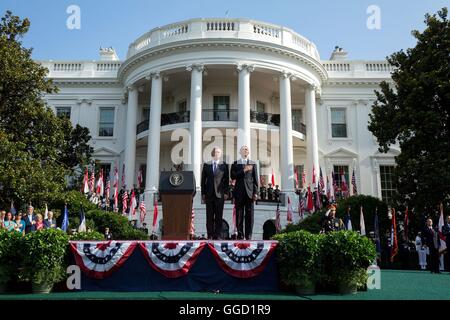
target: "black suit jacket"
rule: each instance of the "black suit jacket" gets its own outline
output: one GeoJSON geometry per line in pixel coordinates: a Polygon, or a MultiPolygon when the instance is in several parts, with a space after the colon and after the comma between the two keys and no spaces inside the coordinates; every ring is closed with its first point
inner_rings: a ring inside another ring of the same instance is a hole
{"type": "Polygon", "coordinates": [[[258,194],[258,189],[259,181],[257,171],[256,162],[249,160],[248,164],[253,166],[253,170],[244,172],[244,164],[241,164],[237,161],[234,162],[231,168],[231,179],[236,179],[233,195],[237,201],[241,201],[245,199],[245,197],[249,198],[253,198],[253,196],[258,194]]]}
{"type": "Polygon", "coordinates": [[[223,198],[224,194],[228,194],[229,188],[229,172],[228,165],[223,162],[219,162],[215,173],[214,175],[212,162],[204,163],[201,178],[201,194],[207,197],[211,197],[215,195],[218,198],[223,198]]]}
{"type": "Polygon", "coordinates": [[[423,244],[432,249],[439,249],[440,245],[440,239],[439,237],[437,228],[434,228],[431,230],[427,227],[426,226],[422,232],[422,244],[423,244]],[[437,247],[435,246],[434,239],[436,236],[437,238],[437,247]]]}
{"type": "Polygon", "coordinates": [[[446,241],[447,251],[450,252],[450,224],[446,223],[445,223],[442,228],[442,234],[446,237],[446,241]]]}
{"type": "MultiPolygon", "coordinates": [[[[25,233],[30,233],[28,232],[36,231],[36,229],[35,225],[32,224],[29,219],[28,214],[22,218],[23,223],[24,221],[25,226],[24,231],[25,229],[25,233]]],[[[32,217],[32,221],[36,221],[36,217],[33,213],[32,217]]]]}

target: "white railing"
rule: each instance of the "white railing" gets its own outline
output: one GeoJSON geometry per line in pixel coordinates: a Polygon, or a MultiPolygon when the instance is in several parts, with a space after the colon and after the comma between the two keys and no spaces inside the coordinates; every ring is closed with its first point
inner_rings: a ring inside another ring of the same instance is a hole
{"type": "Polygon", "coordinates": [[[366,71],[371,72],[389,72],[393,70],[393,67],[387,62],[383,63],[377,62],[370,62],[365,64],[366,70],[366,71]]]}
{"type": "Polygon", "coordinates": [[[288,28],[252,20],[244,19],[239,19],[223,18],[221,19],[193,19],[153,29],[143,35],[130,44],[127,56],[129,58],[136,54],[148,49],[172,42],[183,40],[215,38],[241,39],[266,42],[285,46],[303,52],[317,60],[321,60],[316,47],[312,42],[288,28]]]}
{"type": "Polygon", "coordinates": [[[119,62],[98,62],[96,64],[97,66],[96,70],[99,71],[111,71],[118,70],[120,67],[121,63],[119,62]]]}
{"type": "Polygon", "coordinates": [[[161,30],[162,32],[162,37],[163,39],[168,38],[179,35],[183,34],[187,34],[188,32],[189,27],[188,24],[177,24],[175,25],[171,25],[161,30]]]}
{"type": "Polygon", "coordinates": [[[328,72],[346,72],[350,71],[351,67],[350,68],[350,63],[344,62],[326,62],[328,63],[323,63],[323,65],[328,72]]]}
{"type": "Polygon", "coordinates": [[[268,36],[278,38],[280,37],[280,28],[274,27],[268,25],[258,24],[254,24],[253,27],[254,33],[268,36]]]}
{"type": "Polygon", "coordinates": [[[207,21],[206,24],[206,31],[235,31],[235,22],[231,21],[207,21]]]}
{"type": "Polygon", "coordinates": [[[80,63],[54,63],[53,66],[52,70],[55,71],[81,71],[82,69],[82,64],[80,63]]]}

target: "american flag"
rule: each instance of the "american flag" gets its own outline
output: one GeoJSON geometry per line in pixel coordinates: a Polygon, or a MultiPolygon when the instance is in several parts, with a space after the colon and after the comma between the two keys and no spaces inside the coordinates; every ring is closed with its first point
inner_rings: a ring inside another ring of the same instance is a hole
{"type": "Polygon", "coordinates": [[[94,191],[95,181],[95,177],[94,173],[95,169],[93,167],[93,170],[92,170],[89,182],[89,188],[91,193],[95,192],[94,191]]]}
{"type": "Polygon", "coordinates": [[[295,185],[296,190],[299,186],[299,184],[298,173],[297,168],[296,167],[294,173],[295,185]]]}
{"type": "Polygon", "coordinates": [[[303,220],[304,217],[305,205],[304,199],[302,195],[300,195],[299,208],[299,215],[301,220],[303,220]]]}
{"type": "Polygon", "coordinates": [[[315,188],[316,186],[316,173],[314,165],[313,164],[312,179],[312,183],[315,188]]]}
{"type": "Polygon", "coordinates": [[[393,262],[396,255],[397,255],[398,251],[397,231],[396,220],[395,210],[396,209],[392,208],[392,212],[391,229],[391,234],[390,245],[389,245],[391,250],[390,259],[391,262],[393,262]]]}
{"type": "Polygon", "coordinates": [[[317,210],[320,210],[322,208],[321,195],[321,194],[317,188],[316,193],[315,206],[317,210]]]}
{"type": "Polygon", "coordinates": [[[97,189],[96,191],[97,195],[102,196],[104,195],[104,187],[103,174],[103,170],[100,170],[99,176],[97,184],[97,189]]]}
{"type": "Polygon", "coordinates": [[[130,215],[132,219],[133,221],[136,215],[136,212],[137,202],[134,190],[132,190],[130,204],[130,215]]]}
{"type": "Polygon", "coordinates": [[[194,207],[192,207],[191,220],[191,224],[190,233],[192,236],[195,235],[195,227],[194,223],[195,217],[194,207]]]}
{"type": "Polygon", "coordinates": [[[272,186],[275,186],[275,181],[274,170],[272,167],[272,175],[271,180],[272,186]]]}
{"type": "Polygon", "coordinates": [[[289,197],[288,196],[288,200],[287,215],[287,220],[288,224],[292,223],[293,219],[292,208],[291,202],[289,197]]]}
{"type": "Polygon", "coordinates": [[[124,190],[122,197],[122,204],[123,208],[122,213],[125,215],[128,208],[128,194],[126,190],[124,190]]]}
{"type": "Polygon", "coordinates": [[[153,234],[156,230],[156,227],[158,215],[158,209],[157,194],[154,194],[154,205],[153,220],[152,224],[153,234]]]}
{"type": "Polygon", "coordinates": [[[440,203],[440,216],[438,224],[438,233],[440,241],[440,246],[439,250],[442,251],[446,249],[447,249],[446,242],[446,236],[444,236],[442,232],[442,228],[444,225],[444,218],[443,205],[444,204],[440,203]]]}
{"type": "Polygon", "coordinates": [[[276,215],[275,224],[276,229],[276,233],[279,233],[281,230],[280,214],[279,203],[277,203],[276,215]]]}
{"type": "Polygon", "coordinates": [[[233,234],[236,234],[237,233],[236,216],[236,204],[234,203],[233,207],[232,216],[232,220],[233,234]]]}
{"type": "Polygon", "coordinates": [[[328,175],[326,177],[327,190],[326,193],[328,200],[331,200],[331,190],[330,181],[328,175]]]}
{"type": "Polygon", "coordinates": [[[302,174],[302,184],[303,188],[306,188],[306,170],[304,167],[302,174]]]}
{"type": "Polygon", "coordinates": [[[110,193],[110,180],[108,175],[106,182],[105,192],[105,196],[107,205],[109,205],[110,193]]]}
{"type": "Polygon", "coordinates": [[[352,183],[353,191],[353,195],[357,195],[358,194],[357,191],[356,181],[355,174],[355,170],[353,170],[352,177],[352,183]]]}
{"type": "Polygon", "coordinates": [[[323,179],[323,177],[321,167],[320,169],[319,186],[319,193],[322,194],[325,189],[324,177],[323,179]]]}
{"type": "Polygon", "coordinates": [[[333,171],[331,176],[332,178],[332,184],[333,192],[332,196],[335,201],[336,198],[336,193],[338,190],[338,188],[334,173],[333,171]]]}
{"type": "Polygon", "coordinates": [[[314,206],[312,194],[310,186],[308,186],[307,193],[307,202],[306,209],[311,213],[315,212],[314,211],[314,206]]]}
{"type": "Polygon", "coordinates": [[[146,214],[145,197],[144,193],[141,198],[139,206],[140,214],[140,219],[141,225],[144,222],[146,214]]]}
{"type": "Polygon", "coordinates": [[[118,212],[118,190],[119,176],[117,166],[115,166],[114,173],[114,180],[113,184],[114,190],[114,211],[117,212],[118,212]]]}

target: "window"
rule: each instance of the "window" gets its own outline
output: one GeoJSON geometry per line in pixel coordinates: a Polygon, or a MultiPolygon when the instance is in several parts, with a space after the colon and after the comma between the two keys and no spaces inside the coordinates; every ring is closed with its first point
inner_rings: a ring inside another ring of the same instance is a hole
{"type": "Polygon", "coordinates": [[[303,115],[301,109],[293,109],[292,112],[292,126],[293,130],[299,131],[303,131],[302,130],[303,115]]]}
{"type": "Polygon", "coordinates": [[[256,103],[256,112],[260,113],[264,113],[266,109],[265,107],[265,103],[258,101],[256,103]]]}
{"type": "Polygon", "coordinates": [[[70,119],[71,117],[71,107],[56,107],[56,116],[59,118],[65,118],[70,119]]]}
{"type": "Polygon", "coordinates": [[[185,100],[181,101],[178,104],[178,111],[181,112],[186,112],[187,110],[187,101],[185,100]]]}
{"type": "Polygon", "coordinates": [[[115,111],[113,107],[104,107],[100,109],[99,131],[99,136],[102,136],[109,137],[113,136],[114,130],[114,115],[115,111]]]}
{"type": "Polygon", "coordinates": [[[332,108],[331,111],[331,124],[332,138],[346,138],[347,136],[346,112],[346,110],[345,109],[337,108],[332,108]]]}
{"type": "Polygon", "coordinates": [[[150,112],[150,108],[144,108],[143,111],[143,121],[149,120],[150,112]]]}
{"type": "Polygon", "coordinates": [[[349,192],[351,182],[349,182],[349,166],[335,165],[333,167],[333,182],[335,189],[335,196],[336,198],[340,198],[344,196],[342,193],[344,184],[343,183],[342,175],[344,175],[345,179],[346,192],[349,192]]]}
{"type": "Polygon", "coordinates": [[[393,196],[396,191],[395,183],[393,175],[394,175],[394,166],[385,165],[381,165],[383,166],[380,166],[380,172],[381,190],[382,200],[388,204],[392,202],[392,200],[393,196]]]}
{"type": "Polygon", "coordinates": [[[230,97],[228,96],[214,96],[213,100],[214,118],[215,121],[225,121],[229,119],[229,115],[228,117],[230,106],[230,97]]]}

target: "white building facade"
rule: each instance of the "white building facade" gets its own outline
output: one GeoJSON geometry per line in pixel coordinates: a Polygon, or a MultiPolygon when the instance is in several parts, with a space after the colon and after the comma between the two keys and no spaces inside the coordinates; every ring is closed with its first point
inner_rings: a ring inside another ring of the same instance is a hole
{"type": "MultiPolygon", "coordinates": [[[[385,61],[350,61],[343,50],[337,47],[329,60],[321,60],[315,44],[288,28],[267,23],[245,19],[192,19],[151,30],[130,44],[126,60],[119,60],[113,49],[101,49],[99,61],[41,61],[49,70],[49,76],[60,89],[57,94],[46,95],[45,99],[57,114],[70,117],[72,123],[88,127],[91,133],[95,159],[110,172],[112,182],[113,168],[118,166],[120,177],[125,166],[125,183],[128,189],[137,183],[137,171],[144,171],[147,212],[152,213],[153,194],[157,190],[160,170],[174,170],[174,165],[182,162],[187,170],[193,171],[199,188],[202,162],[210,160],[210,151],[215,145],[222,148],[225,161],[230,164],[239,157],[239,148],[244,144],[250,146],[250,158],[256,161],[263,184],[270,182],[272,171],[283,194],[290,197],[294,211],[294,220],[298,220],[298,200],[294,193],[295,183],[294,172],[298,172],[299,181],[305,169],[307,185],[312,182],[313,166],[317,181],[321,168],[324,178],[331,180],[332,173],[344,172],[348,185],[354,170],[358,192],[388,200],[393,190],[391,174],[399,149],[392,148],[387,154],[378,153],[376,140],[367,128],[370,110],[381,81],[390,81],[391,66],[385,61]]],[[[255,207],[254,238],[262,238],[264,222],[275,217],[275,207],[258,203],[255,207]]],[[[194,202],[196,234],[206,234],[206,214],[199,196],[194,202]]],[[[232,203],[225,203],[224,218],[232,227],[232,203]]],[[[286,202],[282,207],[282,224],[286,223],[286,202]]],[[[152,214],[147,214],[147,225],[151,225],[152,214]]]]}

